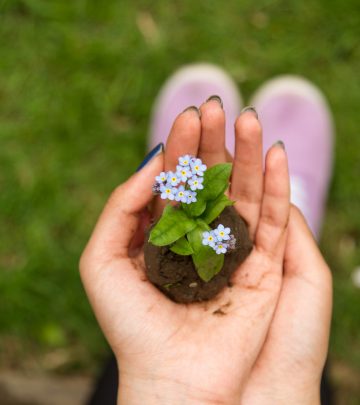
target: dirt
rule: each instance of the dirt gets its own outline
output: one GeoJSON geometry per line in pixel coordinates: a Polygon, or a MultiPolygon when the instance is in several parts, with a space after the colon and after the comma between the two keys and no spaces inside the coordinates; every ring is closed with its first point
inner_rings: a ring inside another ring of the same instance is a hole
{"type": "Polygon", "coordinates": [[[181,303],[186,303],[209,300],[217,295],[225,286],[230,285],[230,279],[232,274],[246,258],[252,250],[252,243],[249,237],[247,227],[245,221],[241,218],[233,207],[227,207],[214,222],[210,224],[211,228],[215,228],[221,223],[226,227],[230,227],[236,239],[236,245],[235,249],[225,254],[224,265],[220,272],[216,275],[208,282],[204,282],[198,275],[195,269],[191,256],[181,256],[174,253],[167,247],[161,247],[155,246],[147,242],[144,247],[146,270],[147,278],[166,295],[174,301],[181,303]]]}

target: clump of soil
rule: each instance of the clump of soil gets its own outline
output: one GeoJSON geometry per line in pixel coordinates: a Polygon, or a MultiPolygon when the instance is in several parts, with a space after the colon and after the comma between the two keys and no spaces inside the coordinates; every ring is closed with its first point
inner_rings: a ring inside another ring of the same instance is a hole
{"type": "Polygon", "coordinates": [[[144,249],[147,278],[166,295],[176,302],[182,303],[186,303],[209,300],[219,293],[229,282],[231,275],[246,258],[252,250],[252,243],[249,237],[247,227],[245,221],[241,218],[233,207],[226,207],[219,217],[215,219],[211,225],[211,228],[215,228],[221,223],[226,227],[230,227],[236,239],[236,248],[226,253],[223,267],[220,272],[216,275],[208,282],[204,282],[198,275],[195,269],[191,256],[183,256],[175,254],[167,247],[161,247],[155,246],[148,242],[145,243],[144,249]]]}

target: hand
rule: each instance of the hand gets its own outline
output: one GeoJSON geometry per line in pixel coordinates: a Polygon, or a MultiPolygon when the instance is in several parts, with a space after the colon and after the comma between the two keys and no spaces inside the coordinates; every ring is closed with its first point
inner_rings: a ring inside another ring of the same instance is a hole
{"type": "MultiPolygon", "coordinates": [[[[319,403],[320,381],[327,353],[332,305],[332,290],[331,273],[320,253],[309,229],[299,210],[293,206],[290,214],[289,231],[285,254],[283,279],[279,301],[264,345],[245,386],[243,396],[243,404],[298,404],[319,403]]],[[[262,136],[260,124],[251,112],[242,114],[236,122],[236,146],[234,160],[234,170],[239,176],[233,176],[230,198],[238,200],[237,207],[239,212],[248,222],[252,238],[259,223],[261,200],[261,192],[263,187],[262,164],[262,136]]],[[[219,105],[215,101],[201,105],[202,121],[202,131],[200,140],[191,139],[193,149],[209,163],[214,164],[233,160],[224,145],[224,132],[225,116],[219,105]]],[[[175,137],[169,137],[167,148],[168,156],[180,149],[175,137]]]]}
{"type": "MultiPolygon", "coordinates": [[[[297,208],[293,206],[290,213],[289,232],[285,254],[283,279],[279,301],[264,345],[244,388],[243,404],[292,404],[319,403],[320,381],[327,353],[329,336],[332,304],[332,290],[331,273],[322,256],[303,217],[297,208]]],[[[238,200],[237,207],[238,211],[248,222],[251,236],[254,236],[260,214],[260,196],[263,185],[262,168],[262,136],[260,124],[251,117],[251,113],[245,113],[236,121],[236,144],[234,162],[234,169],[238,174],[237,185],[231,189],[231,198],[238,200]]],[[[199,142],[199,154],[212,164],[233,160],[224,145],[224,114],[216,103],[205,103],[201,108],[203,124],[202,138],[199,142]]],[[[167,149],[176,150],[176,141],[170,137],[167,149]]]]}
{"type": "Polygon", "coordinates": [[[320,381],[327,354],[330,327],[332,304],[332,283],[331,274],[301,213],[296,207],[292,206],[290,216],[287,245],[285,253],[283,283],[278,304],[263,348],[260,355],[253,368],[243,394],[243,403],[253,405],[262,404],[320,404],[320,381]]]}
{"type": "Polygon", "coordinates": [[[159,155],[115,191],[106,205],[80,261],[81,277],[97,318],[120,364],[119,402],[127,403],[202,404],[211,403],[238,404],[256,360],[264,344],[278,300],[282,283],[282,272],[290,207],[289,200],[289,181],[285,151],[276,145],[267,153],[264,181],[253,183],[245,179],[247,172],[263,179],[262,165],[253,165],[251,155],[260,153],[251,140],[253,125],[259,126],[258,121],[248,114],[240,119],[246,127],[239,132],[239,124],[236,130],[238,153],[235,158],[232,176],[231,195],[239,199],[235,207],[243,217],[244,207],[248,207],[248,214],[257,218],[257,226],[245,216],[254,242],[254,249],[232,278],[233,287],[224,289],[212,302],[184,305],[171,302],[145,278],[142,249],[136,253],[132,250],[134,238],[145,215],[145,209],[152,199],[151,188],[155,175],[164,170],[174,168],[175,158],[184,153],[198,155],[209,165],[223,161],[225,154],[223,129],[216,118],[219,114],[203,114],[201,121],[195,111],[190,110],[177,117],[171,132],[165,156],[159,155]],[[223,146],[218,155],[211,150],[220,141],[223,146]],[[244,139],[244,150],[240,151],[244,139]],[[217,142],[210,142],[215,136],[217,142]]]}

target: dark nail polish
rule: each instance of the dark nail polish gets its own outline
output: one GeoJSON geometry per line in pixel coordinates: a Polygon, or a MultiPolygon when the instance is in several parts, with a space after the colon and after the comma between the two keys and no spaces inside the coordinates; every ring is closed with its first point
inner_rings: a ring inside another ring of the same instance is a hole
{"type": "Polygon", "coordinates": [[[256,107],[250,106],[246,106],[246,107],[242,109],[240,114],[246,113],[249,112],[253,113],[258,120],[258,114],[255,108],[256,107]]]}
{"type": "Polygon", "coordinates": [[[149,152],[141,163],[136,170],[137,173],[140,170],[156,156],[164,151],[164,145],[163,143],[159,143],[158,145],[149,152]]]}
{"type": "Polygon", "coordinates": [[[201,113],[199,109],[195,106],[190,106],[186,108],[183,110],[183,114],[184,113],[188,111],[192,111],[196,112],[200,119],[201,117],[201,113]]]}
{"type": "Polygon", "coordinates": [[[285,145],[283,141],[279,140],[273,144],[273,146],[280,147],[285,150],[285,145]]]}
{"type": "Polygon", "coordinates": [[[217,95],[211,95],[206,101],[206,102],[213,101],[217,101],[220,105],[222,109],[223,107],[223,103],[221,98],[217,95]]]}

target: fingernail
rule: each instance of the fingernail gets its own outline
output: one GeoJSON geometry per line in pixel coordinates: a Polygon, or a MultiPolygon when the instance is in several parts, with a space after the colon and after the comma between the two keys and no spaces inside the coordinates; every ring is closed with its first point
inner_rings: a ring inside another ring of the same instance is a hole
{"type": "Polygon", "coordinates": [[[258,114],[255,108],[256,107],[250,106],[246,106],[246,107],[242,109],[240,114],[241,114],[249,112],[253,113],[253,114],[258,120],[258,114]]]}
{"type": "Polygon", "coordinates": [[[277,141],[272,145],[275,147],[280,147],[285,150],[285,145],[283,141],[279,140],[277,141]]]}
{"type": "Polygon", "coordinates": [[[188,111],[192,111],[196,112],[199,118],[201,118],[201,113],[199,109],[195,106],[191,106],[187,107],[184,111],[183,109],[183,113],[187,112],[188,111]]]}
{"type": "Polygon", "coordinates": [[[217,95],[211,95],[206,101],[206,102],[213,101],[217,101],[220,105],[222,109],[223,107],[223,103],[221,98],[217,95]]]}
{"type": "Polygon", "coordinates": [[[163,143],[159,143],[158,145],[149,152],[141,163],[136,170],[137,173],[140,170],[156,156],[163,152],[164,150],[164,145],[163,143]]]}

